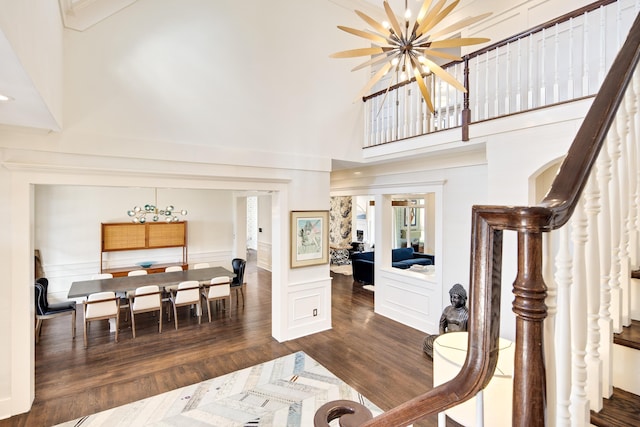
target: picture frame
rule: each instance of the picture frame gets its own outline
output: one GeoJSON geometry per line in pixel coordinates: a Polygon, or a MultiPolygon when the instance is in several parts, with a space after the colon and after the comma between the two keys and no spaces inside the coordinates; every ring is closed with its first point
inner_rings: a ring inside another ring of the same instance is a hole
{"type": "Polygon", "coordinates": [[[417,211],[415,207],[404,208],[405,212],[404,219],[404,226],[416,226],[417,224],[417,211]]]}
{"type": "Polygon", "coordinates": [[[291,233],[291,242],[290,246],[291,254],[291,268],[295,268],[316,265],[328,264],[329,260],[329,210],[320,210],[318,211],[291,211],[290,215],[291,233]]]}

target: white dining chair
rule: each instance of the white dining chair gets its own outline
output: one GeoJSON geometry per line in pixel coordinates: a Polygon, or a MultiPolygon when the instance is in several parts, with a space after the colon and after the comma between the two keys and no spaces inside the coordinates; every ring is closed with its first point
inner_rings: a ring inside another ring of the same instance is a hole
{"type": "Polygon", "coordinates": [[[99,273],[91,276],[91,278],[92,280],[107,279],[113,278],[113,274],[109,273],[99,273]]]}
{"type": "Polygon", "coordinates": [[[159,327],[158,332],[162,333],[162,293],[158,285],[149,285],[138,288],[129,294],[129,304],[131,315],[131,321],[133,337],[134,339],[136,336],[135,315],[141,313],[158,311],[158,317],[159,327]]]}
{"type": "Polygon", "coordinates": [[[129,271],[127,275],[129,276],[133,276],[144,275],[148,274],[147,270],[131,270],[133,271],[129,271]]]}
{"type": "Polygon", "coordinates": [[[231,278],[227,276],[219,276],[211,279],[209,284],[205,286],[201,294],[207,305],[209,323],[211,320],[211,302],[214,301],[223,301],[224,310],[229,312],[230,316],[230,300],[231,294],[230,290],[231,278]]]}
{"type": "Polygon", "coordinates": [[[202,312],[200,298],[200,285],[198,281],[192,280],[194,281],[186,281],[179,283],[177,288],[170,289],[170,300],[173,306],[175,330],[179,329],[178,328],[177,308],[183,306],[195,306],[199,325],[201,322],[201,314],[202,312]]]}
{"type": "Polygon", "coordinates": [[[165,268],[165,272],[172,272],[183,271],[183,270],[182,266],[170,266],[165,268]]]}
{"type": "Polygon", "coordinates": [[[89,322],[99,320],[107,320],[113,318],[115,319],[115,341],[118,342],[119,321],[120,299],[116,296],[114,292],[100,292],[89,295],[87,300],[84,304],[84,346],[87,347],[87,333],[89,322]]]}
{"type": "Polygon", "coordinates": [[[193,266],[193,269],[199,269],[210,268],[210,264],[208,263],[198,263],[193,266]]]}

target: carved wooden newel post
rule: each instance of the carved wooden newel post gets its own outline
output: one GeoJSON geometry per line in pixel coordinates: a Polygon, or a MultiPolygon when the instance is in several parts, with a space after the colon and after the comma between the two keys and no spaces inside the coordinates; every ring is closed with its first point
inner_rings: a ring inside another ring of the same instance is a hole
{"type": "Polygon", "coordinates": [[[518,272],[513,288],[514,295],[513,310],[516,315],[516,346],[514,366],[513,405],[513,426],[529,427],[546,425],[545,414],[545,405],[546,387],[543,348],[543,322],[547,314],[547,309],[544,301],[546,297],[546,287],[542,275],[542,232],[519,231],[518,236],[518,272]]]}

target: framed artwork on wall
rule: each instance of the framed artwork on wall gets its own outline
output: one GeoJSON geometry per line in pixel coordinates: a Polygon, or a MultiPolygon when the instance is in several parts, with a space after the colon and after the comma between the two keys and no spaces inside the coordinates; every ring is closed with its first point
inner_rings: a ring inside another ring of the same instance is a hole
{"type": "Polygon", "coordinates": [[[416,226],[417,224],[417,212],[415,207],[409,207],[411,208],[406,208],[404,209],[405,213],[404,220],[404,225],[407,226],[416,226]]]}
{"type": "Polygon", "coordinates": [[[329,246],[328,231],[329,211],[291,211],[291,268],[325,264],[329,262],[329,246]]]}

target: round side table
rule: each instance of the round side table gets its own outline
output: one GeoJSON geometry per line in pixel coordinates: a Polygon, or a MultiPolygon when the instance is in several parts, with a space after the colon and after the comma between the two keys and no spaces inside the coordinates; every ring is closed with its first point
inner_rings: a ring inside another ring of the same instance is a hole
{"type": "MultiPolygon", "coordinates": [[[[499,338],[499,353],[497,366],[493,377],[485,389],[473,398],[444,412],[449,417],[458,423],[468,427],[473,426],[511,426],[512,418],[512,405],[513,371],[515,344],[507,339],[499,338]]],[[[434,342],[433,361],[433,378],[434,386],[442,384],[454,378],[460,370],[466,357],[468,336],[467,332],[451,332],[438,336],[434,342]]],[[[445,417],[439,417],[443,422],[445,417]]]]}

